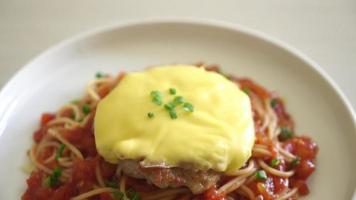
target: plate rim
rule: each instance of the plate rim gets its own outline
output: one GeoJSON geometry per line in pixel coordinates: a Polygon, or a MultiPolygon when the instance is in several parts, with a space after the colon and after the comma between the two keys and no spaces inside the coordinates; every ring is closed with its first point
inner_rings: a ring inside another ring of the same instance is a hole
{"type": "MultiPolygon", "coordinates": [[[[356,131],[356,114],[354,109],[350,102],[338,85],[324,70],[320,65],[296,48],[289,44],[277,38],[255,29],[236,23],[213,19],[178,17],[168,17],[164,18],[153,18],[139,19],[123,20],[123,21],[100,26],[74,35],[55,44],[46,49],[33,58],[17,70],[3,86],[0,91],[0,123],[6,111],[6,105],[3,105],[2,97],[6,95],[6,92],[21,74],[25,73],[25,70],[29,70],[32,64],[43,57],[47,56],[60,49],[70,45],[72,43],[89,38],[98,34],[111,31],[111,30],[127,28],[134,26],[141,25],[173,24],[202,25],[209,26],[215,28],[220,28],[236,32],[239,32],[254,37],[283,50],[304,62],[328,84],[334,91],[341,101],[353,123],[355,129],[356,131]]],[[[13,101],[8,101],[9,106],[13,101]]],[[[352,134],[356,134],[354,130],[352,134]]]]}
{"type": "MultiPolygon", "coordinates": [[[[102,33],[113,31],[113,30],[129,28],[134,26],[168,24],[182,24],[199,26],[203,25],[209,27],[223,29],[247,35],[271,45],[282,50],[303,62],[327,84],[333,91],[340,101],[352,123],[354,128],[352,131],[356,136],[356,114],[352,105],[337,83],[331,78],[317,62],[310,58],[300,50],[285,42],[275,37],[261,31],[236,23],[213,19],[185,17],[167,17],[163,18],[159,17],[151,17],[153,18],[137,19],[131,19],[99,26],[76,34],[66,39],[60,41],[42,51],[19,68],[6,82],[2,87],[0,91],[0,124],[4,121],[6,121],[5,117],[9,107],[16,100],[5,101],[7,94],[7,92],[22,74],[26,74],[26,71],[31,70],[31,66],[39,60],[73,43],[81,41],[102,33]]],[[[352,198],[356,200],[356,187],[352,198]]],[[[0,132],[0,140],[2,135],[0,132]]]]}

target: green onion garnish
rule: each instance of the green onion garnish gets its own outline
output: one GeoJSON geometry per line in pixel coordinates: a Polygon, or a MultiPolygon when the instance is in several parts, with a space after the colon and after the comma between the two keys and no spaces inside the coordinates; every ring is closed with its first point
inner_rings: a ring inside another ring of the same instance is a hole
{"type": "Polygon", "coordinates": [[[96,78],[100,79],[101,78],[106,76],[102,73],[100,72],[97,72],[95,76],[96,76],[96,78]]]}
{"type": "Polygon", "coordinates": [[[140,200],[141,198],[139,193],[132,189],[130,189],[126,192],[125,196],[131,200],[140,200]]]}
{"type": "Polygon", "coordinates": [[[117,190],[117,191],[112,192],[113,195],[115,199],[122,200],[124,199],[125,194],[122,192],[117,190]]]}
{"type": "Polygon", "coordinates": [[[65,146],[64,144],[60,144],[60,145],[56,152],[56,156],[55,159],[57,160],[62,156],[65,146]]]}
{"type": "Polygon", "coordinates": [[[151,91],[150,95],[153,97],[157,97],[162,98],[163,96],[161,92],[154,90],[156,91],[151,91]]]}
{"type": "Polygon", "coordinates": [[[147,115],[149,118],[153,118],[154,117],[154,113],[152,112],[148,112],[147,115]]]}
{"type": "Polygon", "coordinates": [[[118,184],[114,181],[108,181],[104,184],[108,187],[115,188],[119,187],[118,186],[118,184]]]}
{"type": "Polygon", "coordinates": [[[156,104],[157,105],[162,105],[162,98],[163,96],[161,92],[157,91],[152,91],[150,94],[152,98],[152,102],[156,104]]]}
{"type": "Polygon", "coordinates": [[[176,93],[176,89],[175,88],[171,88],[170,87],[169,92],[171,95],[175,95],[176,93]]]}
{"type": "Polygon", "coordinates": [[[176,119],[177,117],[177,113],[173,110],[169,110],[169,114],[171,118],[172,119],[176,119]]]}
{"type": "Polygon", "coordinates": [[[75,99],[70,102],[73,104],[78,104],[80,101],[81,100],[75,99]]]}
{"type": "Polygon", "coordinates": [[[274,108],[275,108],[277,104],[277,100],[276,99],[272,99],[270,103],[271,107],[274,108]]]}
{"type": "Polygon", "coordinates": [[[162,101],[160,97],[153,97],[152,100],[153,104],[154,102],[155,104],[160,106],[161,104],[162,106],[162,101]]]}
{"type": "Polygon", "coordinates": [[[281,131],[279,135],[279,139],[283,141],[288,139],[292,137],[293,135],[293,133],[291,129],[287,127],[283,127],[282,126],[281,131]]]}
{"type": "Polygon", "coordinates": [[[90,109],[91,110],[89,105],[85,104],[84,104],[82,108],[83,113],[86,114],[86,115],[90,113],[90,109]]]}
{"type": "Polygon", "coordinates": [[[297,157],[296,158],[292,160],[290,164],[290,168],[292,168],[296,166],[300,163],[300,159],[301,158],[297,157]]]}
{"type": "Polygon", "coordinates": [[[267,175],[265,171],[264,170],[260,170],[256,172],[256,179],[259,180],[266,180],[267,179],[267,175]]]}
{"type": "Polygon", "coordinates": [[[243,87],[242,90],[244,92],[248,95],[250,93],[250,89],[246,87],[243,87]]]}
{"type": "Polygon", "coordinates": [[[62,173],[62,169],[58,167],[56,167],[53,171],[51,175],[50,175],[46,178],[45,183],[48,187],[52,187],[56,186],[59,182],[59,179],[62,173]]]}
{"type": "Polygon", "coordinates": [[[272,159],[270,163],[270,166],[275,167],[276,167],[280,164],[280,160],[276,158],[274,159],[272,159]]]}
{"type": "Polygon", "coordinates": [[[181,96],[177,96],[173,99],[173,103],[176,105],[179,105],[183,103],[184,103],[184,98],[181,96]]]}
{"type": "Polygon", "coordinates": [[[183,109],[188,112],[193,112],[194,110],[194,106],[191,104],[187,102],[183,104],[183,109]]]}
{"type": "Polygon", "coordinates": [[[175,108],[175,104],[171,102],[170,102],[166,104],[164,104],[164,108],[169,111],[174,109],[175,108]]]}

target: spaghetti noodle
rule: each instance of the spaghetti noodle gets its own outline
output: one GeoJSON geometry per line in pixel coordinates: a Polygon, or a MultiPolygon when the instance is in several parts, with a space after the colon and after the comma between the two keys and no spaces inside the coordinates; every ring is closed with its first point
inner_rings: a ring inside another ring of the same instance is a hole
{"type": "MultiPolygon", "coordinates": [[[[274,93],[268,91],[249,79],[226,76],[232,81],[239,85],[250,97],[254,116],[256,140],[252,152],[252,156],[246,166],[236,171],[233,176],[227,176],[221,175],[217,184],[206,191],[202,194],[194,195],[186,188],[177,188],[161,189],[143,180],[129,177],[122,173],[121,167],[106,162],[96,151],[94,136],[92,128],[96,105],[102,98],[108,94],[115,85],[119,83],[124,74],[120,74],[117,78],[102,76],[88,85],[86,90],[87,94],[82,98],[65,105],[56,113],[43,113],[41,120],[41,126],[34,134],[35,143],[29,152],[29,156],[36,169],[31,174],[27,181],[27,189],[22,197],[23,200],[42,199],[70,199],[74,200],[95,199],[105,200],[124,199],[136,200],[141,199],[147,200],[164,199],[205,199],[210,200],[233,199],[296,199],[301,195],[305,195],[309,193],[306,180],[315,170],[314,164],[318,148],[312,140],[304,136],[295,136],[294,131],[294,122],[286,111],[282,99],[274,93]]],[[[212,71],[220,72],[216,66],[208,66],[198,65],[212,71]]]]}

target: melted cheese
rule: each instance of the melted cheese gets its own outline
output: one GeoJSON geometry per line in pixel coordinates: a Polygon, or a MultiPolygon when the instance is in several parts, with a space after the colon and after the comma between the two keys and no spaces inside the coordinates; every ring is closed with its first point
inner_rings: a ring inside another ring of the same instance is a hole
{"type": "Polygon", "coordinates": [[[121,159],[134,159],[141,160],[147,164],[156,164],[170,166],[177,166],[188,163],[200,169],[211,169],[221,172],[229,173],[240,168],[250,158],[254,140],[254,129],[250,101],[247,95],[242,91],[235,84],[224,77],[214,72],[209,72],[202,68],[186,65],[171,65],[151,68],[142,72],[136,72],[127,74],[108,96],[101,100],[97,108],[95,119],[95,139],[98,152],[109,162],[116,163],[121,159]],[[169,94],[169,88],[175,88],[178,95],[194,105],[194,112],[185,112],[180,105],[176,108],[178,119],[172,119],[164,108],[153,103],[149,92],[155,90],[162,91],[164,104],[170,101],[176,96],[169,94]],[[156,115],[152,118],[147,117],[147,112],[152,112],[156,115]]]}

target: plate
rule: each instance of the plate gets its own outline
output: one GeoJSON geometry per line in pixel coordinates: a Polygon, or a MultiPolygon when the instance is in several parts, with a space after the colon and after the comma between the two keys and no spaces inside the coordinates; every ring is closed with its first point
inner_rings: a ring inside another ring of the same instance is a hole
{"type": "Polygon", "coordinates": [[[184,19],[133,21],[123,24],[109,26],[85,33],[63,42],[40,55],[28,64],[11,79],[0,93],[0,160],[2,164],[0,170],[0,199],[19,199],[25,188],[25,180],[27,176],[21,169],[27,161],[26,152],[32,145],[32,133],[38,125],[40,114],[46,111],[55,111],[63,104],[83,94],[86,83],[94,78],[94,74],[98,71],[116,74],[121,71],[141,70],[150,65],[177,63],[194,63],[199,61],[220,64],[226,72],[250,77],[268,88],[278,92],[285,99],[287,108],[296,121],[296,129],[298,133],[307,134],[314,138],[320,147],[315,174],[309,180],[311,194],[305,198],[309,200],[332,199],[351,199],[356,185],[356,129],[355,116],[350,105],[337,87],[317,64],[293,48],[277,40],[255,31],[238,25],[215,21],[184,19]]]}

